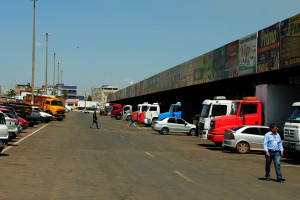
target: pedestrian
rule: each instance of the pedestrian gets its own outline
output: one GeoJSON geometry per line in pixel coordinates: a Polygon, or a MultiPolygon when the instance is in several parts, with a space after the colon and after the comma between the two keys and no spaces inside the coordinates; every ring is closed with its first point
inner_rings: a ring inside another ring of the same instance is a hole
{"type": "Polygon", "coordinates": [[[97,128],[98,129],[99,129],[98,126],[97,117],[96,110],[94,110],[93,117],[93,121],[90,127],[90,128],[94,125],[92,124],[96,124],[97,128]]]}
{"type": "Polygon", "coordinates": [[[132,112],[130,113],[131,115],[131,116],[130,120],[131,118],[130,122],[131,123],[127,126],[130,127],[132,123],[135,128],[135,125],[134,116],[132,112]]]}
{"type": "Polygon", "coordinates": [[[264,149],[266,161],[265,170],[266,174],[265,175],[266,180],[269,181],[270,179],[270,166],[272,162],[273,159],[277,177],[277,182],[282,182],[286,179],[282,179],[282,175],[280,167],[280,161],[282,156],[283,158],[283,151],[284,151],[280,135],[277,132],[279,127],[275,124],[270,124],[269,129],[270,127],[270,131],[265,134],[264,139],[264,149]]]}

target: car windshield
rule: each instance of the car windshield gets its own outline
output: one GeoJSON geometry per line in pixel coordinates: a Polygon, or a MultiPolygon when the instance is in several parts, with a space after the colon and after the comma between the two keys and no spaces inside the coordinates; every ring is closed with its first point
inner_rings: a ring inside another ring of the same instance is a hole
{"type": "Polygon", "coordinates": [[[211,105],[203,105],[203,107],[201,113],[201,117],[206,118],[208,117],[211,105]]]}
{"type": "Polygon", "coordinates": [[[53,101],[52,100],[51,105],[58,106],[62,106],[62,102],[60,101],[53,101]]]}
{"type": "Polygon", "coordinates": [[[231,107],[231,111],[230,115],[236,115],[237,114],[240,103],[241,102],[235,102],[233,103],[232,103],[231,107]]]}
{"type": "Polygon", "coordinates": [[[148,108],[148,106],[142,106],[142,112],[146,111],[148,108]]]}
{"type": "Polygon", "coordinates": [[[300,121],[300,107],[296,107],[295,111],[293,113],[289,119],[288,121],[293,121],[291,122],[296,121],[300,121]]]}

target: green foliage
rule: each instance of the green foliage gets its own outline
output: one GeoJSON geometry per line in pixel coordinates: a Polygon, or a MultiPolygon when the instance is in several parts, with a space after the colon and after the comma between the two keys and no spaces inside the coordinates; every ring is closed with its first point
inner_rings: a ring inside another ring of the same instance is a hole
{"type": "Polygon", "coordinates": [[[87,101],[92,101],[92,97],[93,96],[89,95],[88,94],[87,101]]]}

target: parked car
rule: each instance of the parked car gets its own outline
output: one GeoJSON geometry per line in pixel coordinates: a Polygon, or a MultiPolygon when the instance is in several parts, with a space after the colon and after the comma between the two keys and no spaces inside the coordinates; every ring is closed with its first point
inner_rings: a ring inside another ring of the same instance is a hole
{"type": "Polygon", "coordinates": [[[20,122],[23,129],[26,129],[28,127],[29,123],[29,122],[22,118],[18,116],[18,118],[20,122]]]}
{"type": "Polygon", "coordinates": [[[226,148],[231,148],[235,149],[240,153],[246,153],[251,150],[259,150],[263,151],[264,149],[263,145],[264,141],[264,135],[268,132],[270,131],[268,126],[241,126],[231,130],[227,130],[225,131],[225,135],[223,145],[226,148]]]}
{"type": "Polygon", "coordinates": [[[90,112],[86,109],[81,110],[82,113],[88,113],[90,112]]]}
{"type": "Polygon", "coordinates": [[[176,132],[185,133],[189,135],[195,135],[196,129],[196,125],[192,124],[190,124],[184,120],[180,118],[168,117],[161,120],[154,122],[151,127],[152,127],[153,130],[157,131],[161,134],[167,135],[170,132],[176,132]]]}
{"type": "Polygon", "coordinates": [[[9,134],[9,139],[12,140],[10,139],[16,138],[17,135],[19,131],[18,130],[18,124],[19,124],[17,120],[13,118],[14,117],[9,114],[7,114],[3,113],[5,120],[8,130],[9,134]]]}
{"type": "Polygon", "coordinates": [[[6,124],[5,118],[3,113],[0,110],[0,154],[4,148],[8,143],[9,135],[8,128],[6,124]]]}
{"type": "Polygon", "coordinates": [[[34,113],[38,113],[40,117],[40,121],[47,123],[54,119],[54,117],[52,115],[45,112],[42,112],[44,111],[40,108],[35,106],[33,106],[33,108],[32,112],[34,113]]]}

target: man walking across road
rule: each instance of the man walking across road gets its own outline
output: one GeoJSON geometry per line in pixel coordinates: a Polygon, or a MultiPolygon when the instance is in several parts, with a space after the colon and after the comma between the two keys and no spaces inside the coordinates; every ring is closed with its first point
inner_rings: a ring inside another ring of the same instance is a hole
{"type": "Polygon", "coordinates": [[[132,123],[135,128],[135,125],[134,116],[132,112],[131,113],[131,119],[130,123],[128,127],[132,126],[131,125],[132,123]]]}
{"type": "Polygon", "coordinates": [[[266,172],[265,176],[267,181],[271,180],[270,179],[270,166],[272,162],[273,159],[276,172],[277,178],[277,182],[282,182],[286,179],[282,179],[282,175],[280,167],[280,161],[282,156],[283,158],[283,148],[281,138],[279,134],[277,132],[278,128],[276,124],[270,124],[269,128],[271,128],[269,132],[265,134],[264,139],[264,149],[266,160],[265,172],[266,172]]]}
{"type": "Polygon", "coordinates": [[[98,126],[97,117],[96,110],[94,110],[93,117],[93,121],[90,127],[90,128],[94,125],[92,124],[96,124],[97,128],[98,129],[99,129],[98,126]]]}

